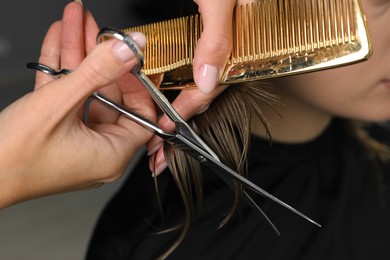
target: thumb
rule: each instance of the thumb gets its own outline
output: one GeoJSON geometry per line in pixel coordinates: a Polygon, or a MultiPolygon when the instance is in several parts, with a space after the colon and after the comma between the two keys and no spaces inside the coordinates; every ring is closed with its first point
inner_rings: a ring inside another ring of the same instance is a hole
{"type": "Polygon", "coordinates": [[[220,75],[231,53],[232,43],[232,19],[235,0],[197,0],[196,2],[199,6],[199,10],[202,15],[203,27],[203,31],[199,40],[195,51],[194,66],[194,79],[200,91],[206,94],[210,93],[216,86],[220,78],[220,75]]]}
{"type": "MultiPolygon", "coordinates": [[[[50,103],[55,103],[57,107],[61,107],[64,111],[77,110],[79,105],[93,92],[98,90],[119,80],[123,75],[131,70],[137,63],[134,53],[124,42],[116,39],[111,39],[100,44],[85,58],[78,68],[68,75],[60,78],[46,85],[39,90],[41,99],[45,100],[50,100],[50,103]]],[[[133,32],[129,34],[141,49],[145,47],[146,41],[146,37],[141,33],[133,32]]]]}
{"type": "MultiPolygon", "coordinates": [[[[93,92],[99,90],[99,89],[117,81],[127,72],[128,72],[138,63],[133,52],[128,45],[118,39],[111,39],[100,44],[89,54],[76,70],[65,79],[70,82],[69,90],[74,93],[78,92],[79,98],[82,100],[93,92]]],[[[142,50],[146,44],[146,37],[141,33],[133,32],[128,34],[138,45],[142,50]]]]}

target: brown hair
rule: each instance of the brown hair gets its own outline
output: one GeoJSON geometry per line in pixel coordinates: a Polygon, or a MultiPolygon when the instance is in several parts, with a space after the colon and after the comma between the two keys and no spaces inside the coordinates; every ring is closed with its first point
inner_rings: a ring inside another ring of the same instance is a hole
{"type": "MultiPolygon", "coordinates": [[[[267,91],[267,88],[272,87],[259,82],[252,82],[239,85],[233,85],[228,88],[218,97],[213,101],[208,110],[201,114],[194,117],[191,121],[204,140],[218,156],[222,162],[240,174],[245,176],[247,173],[247,156],[250,145],[252,126],[250,121],[253,116],[257,116],[260,120],[267,130],[267,135],[270,139],[271,137],[268,131],[266,118],[262,114],[261,107],[265,104],[271,106],[278,102],[278,98],[267,91]]],[[[185,212],[185,218],[180,226],[182,229],[181,233],[176,241],[172,246],[161,258],[163,259],[173,252],[183,240],[189,229],[192,221],[201,209],[203,197],[203,186],[201,170],[198,162],[189,156],[167,144],[165,146],[165,156],[175,182],[181,195],[183,201],[185,212]]],[[[367,148],[375,160],[390,160],[390,149],[369,136],[361,124],[346,119],[342,119],[342,124],[349,135],[367,148]]],[[[231,219],[239,202],[242,191],[242,187],[239,183],[235,182],[235,198],[229,210],[220,225],[220,227],[231,219]]]]}

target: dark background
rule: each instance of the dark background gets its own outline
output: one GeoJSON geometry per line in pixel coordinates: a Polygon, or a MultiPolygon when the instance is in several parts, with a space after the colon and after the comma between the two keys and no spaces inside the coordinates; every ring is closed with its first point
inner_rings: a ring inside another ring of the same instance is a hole
{"type": "MultiPolygon", "coordinates": [[[[8,104],[26,92],[32,90],[34,83],[34,72],[25,68],[25,64],[30,61],[37,61],[39,54],[41,44],[47,29],[53,21],[61,19],[63,8],[70,1],[58,0],[19,0],[14,1],[1,1],[0,8],[0,108],[4,108],[8,104]]],[[[133,12],[134,1],[130,0],[119,0],[101,1],[85,0],[83,5],[93,13],[100,27],[112,26],[110,27],[124,28],[132,26],[140,22],[142,19],[133,12]]]]}

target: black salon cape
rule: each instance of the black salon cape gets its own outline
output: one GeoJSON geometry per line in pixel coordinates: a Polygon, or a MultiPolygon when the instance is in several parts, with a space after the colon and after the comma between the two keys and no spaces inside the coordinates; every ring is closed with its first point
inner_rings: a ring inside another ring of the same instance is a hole
{"type": "MultiPolygon", "coordinates": [[[[318,139],[307,143],[294,145],[275,143],[255,138],[252,143],[249,159],[250,179],[258,185],[310,217],[321,224],[322,228],[316,226],[269,200],[258,196],[253,196],[281,232],[281,236],[277,236],[266,222],[243,202],[233,220],[219,230],[219,223],[233,201],[232,192],[211,170],[204,169],[205,195],[203,208],[184,241],[167,259],[189,260],[194,259],[273,259],[306,259],[310,260],[325,259],[390,259],[390,195],[386,187],[390,172],[389,167],[383,167],[382,172],[374,170],[366,151],[340,131],[334,122],[318,139]]],[[[146,156],[128,179],[123,187],[104,210],[91,241],[87,260],[155,259],[168,249],[177,238],[179,233],[155,234],[161,227],[161,218],[152,177],[147,167],[146,156]]],[[[180,197],[169,173],[164,173],[157,178],[164,212],[165,227],[170,227],[181,219],[183,210],[180,197]]],[[[390,141],[388,133],[377,127],[375,132],[390,141]]]]}

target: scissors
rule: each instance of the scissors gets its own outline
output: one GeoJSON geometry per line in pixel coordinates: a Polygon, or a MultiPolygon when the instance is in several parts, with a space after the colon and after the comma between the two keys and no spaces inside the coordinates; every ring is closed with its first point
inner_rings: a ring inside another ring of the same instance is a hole
{"type": "MultiPolygon", "coordinates": [[[[213,151],[192,129],[173,107],[164,95],[149,79],[142,71],[144,63],[144,57],[142,51],[130,36],[117,29],[111,28],[103,28],[99,33],[97,37],[97,44],[109,38],[115,38],[125,43],[134,53],[137,60],[137,64],[131,71],[147,90],[155,102],[160,108],[175,124],[175,132],[170,132],[164,131],[155,123],[130,110],[123,106],[115,103],[98,92],[94,92],[87,100],[87,105],[94,98],[109,107],[117,111],[126,117],[152,132],[164,140],[200,162],[200,164],[211,169],[233,190],[233,180],[239,181],[247,188],[271,200],[284,207],[315,225],[321,228],[321,225],[286,203],[264,190],[248,179],[233,170],[221,162],[218,157],[213,151]]],[[[30,62],[26,65],[29,68],[37,70],[53,76],[65,75],[72,72],[66,69],[55,70],[43,64],[30,62]]],[[[244,189],[243,194],[243,199],[247,203],[268,222],[278,236],[280,232],[269,218],[244,189]]],[[[87,120],[88,110],[84,116],[84,120],[87,120]]]]}

